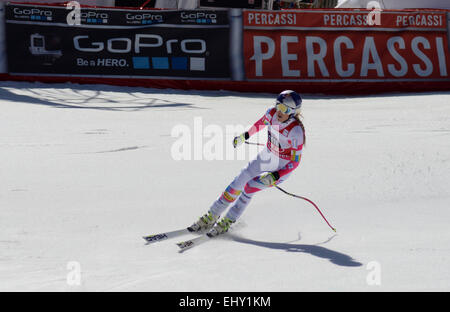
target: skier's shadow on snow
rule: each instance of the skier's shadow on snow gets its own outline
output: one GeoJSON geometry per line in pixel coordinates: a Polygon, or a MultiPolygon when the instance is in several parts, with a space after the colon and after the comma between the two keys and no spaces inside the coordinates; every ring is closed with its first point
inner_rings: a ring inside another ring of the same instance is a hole
{"type": "Polygon", "coordinates": [[[249,239],[234,235],[230,235],[231,239],[234,241],[241,243],[254,245],[267,248],[275,249],[284,250],[288,252],[296,252],[307,253],[320,258],[328,259],[332,263],[341,266],[353,267],[357,267],[362,266],[362,263],[358,262],[348,255],[338,252],[332,250],[321,246],[314,245],[283,243],[266,242],[262,241],[257,241],[249,239]]]}

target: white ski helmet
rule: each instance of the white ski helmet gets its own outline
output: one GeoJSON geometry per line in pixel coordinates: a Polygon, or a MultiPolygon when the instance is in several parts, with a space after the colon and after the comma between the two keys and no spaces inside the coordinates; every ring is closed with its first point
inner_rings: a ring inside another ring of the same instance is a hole
{"type": "Polygon", "coordinates": [[[276,100],[276,105],[278,110],[279,108],[283,113],[288,114],[295,114],[301,107],[302,103],[302,99],[300,95],[296,92],[291,90],[285,90],[279,94],[276,100]]]}

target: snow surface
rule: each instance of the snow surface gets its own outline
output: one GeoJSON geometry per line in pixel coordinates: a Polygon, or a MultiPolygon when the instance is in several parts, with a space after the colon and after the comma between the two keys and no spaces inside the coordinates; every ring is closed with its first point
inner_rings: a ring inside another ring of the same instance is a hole
{"type": "MultiPolygon", "coordinates": [[[[360,97],[304,96],[303,115],[307,133],[307,142],[300,167],[282,186],[286,190],[309,198],[316,202],[338,233],[332,232],[310,204],[272,189],[257,194],[232,233],[183,253],[178,253],[177,239],[146,246],[140,236],[186,227],[203,214],[256,151],[250,152],[245,160],[173,160],[172,146],[179,138],[172,136],[174,128],[184,125],[193,130],[195,119],[200,117],[204,127],[216,125],[223,129],[229,125],[246,126],[257,120],[274,101],[274,94],[185,91],[89,85],[0,82],[0,291],[339,291],[450,291],[450,93],[400,94],[360,97]],[[73,283],[74,264],[78,264],[81,274],[73,283]]],[[[227,149],[231,144],[229,133],[226,137],[227,149]]],[[[252,146],[245,145],[239,148],[249,150],[252,146]]],[[[264,140],[264,135],[253,140],[264,140]]]]}

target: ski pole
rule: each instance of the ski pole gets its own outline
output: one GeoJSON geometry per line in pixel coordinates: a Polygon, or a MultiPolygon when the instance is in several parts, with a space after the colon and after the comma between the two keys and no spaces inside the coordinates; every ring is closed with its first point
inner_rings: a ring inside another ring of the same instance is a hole
{"type": "MultiPolygon", "coordinates": [[[[273,186],[274,186],[281,191],[286,194],[290,196],[305,200],[312,204],[315,208],[320,214],[330,228],[335,232],[336,232],[336,229],[330,225],[330,224],[320,210],[316,204],[311,200],[305,197],[304,197],[290,193],[286,191],[274,183],[273,186]]],[[[265,146],[265,145],[261,143],[257,143],[245,141],[246,144],[252,145],[265,146]]]]}
{"type": "Polygon", "coordinates": [[[290,196],[305,200],[312,204],[320,214],[325,221],[331,229],[335,232],[336,232],[336,229],[330,225],[330,224],[320,210],[316,204],[312,201],[307,198],[303,197],[298,195],[292,194],[286,191],[277,185],[275,184],[273,184],[275,187],[284,193],[290,196]]]}
{"type": "Polygon", "coordinates": [[[265,145],[261,143],[257,143],[245,141],[245,144],[253,145],[264,146],[265,146],[265,145]]]}

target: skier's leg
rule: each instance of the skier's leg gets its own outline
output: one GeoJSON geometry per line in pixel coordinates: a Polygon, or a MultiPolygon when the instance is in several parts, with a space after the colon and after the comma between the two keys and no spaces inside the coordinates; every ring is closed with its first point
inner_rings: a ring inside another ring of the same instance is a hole
{"type": "Polygon", "coordinates": [[[188,229],[195,232],[208,230],[212,228],[218,219],[229,206],[231,203],[235,202],[237,198],[239,198],[246,183],[254,177],[261,173],[260,163],[261,161],[259,154],[258,157],[249,163],[247,167],[243,169],[240,173],[219,197],[215,200],[206,214],[198,219],[195,223],[191,225],[188,229]]]}
{"type": "MultiPolygon", "coordinates": [[[[231,207],[226,216],[228,218],[235,222],[242,214],[250,202],[252,198],[255,193],[272,186],[267,186],[263,184],[259,181],[260,176],[257,176],[248,182],[245,186],[244,190],[239,198],[235,204],[231,207]]],[[[276,182],[277,185],[282,183],[288,178],[290,174],[288,174],[276,182]]]]}
{"type": "Polygon", "coordinates": [[[250,202],[254,193],[247,194],[244,190],[241,195],[234,205],[232,206],[228,212],[227,211],[226,217],[234,221],[236,221],[241,215],[250,202]]]}
{"type": "Polygon", "coordinates": [[[267,159],[270,157],[265,150],[259,154],[257,158],[248,163],[247,167],[241,170],[241,172],[234,179],[226,189],[214,203],[210,207],[209,211],[216,216],[220,216],[229,206],[239,198],[244,188],[248,181],[259,175],[265,171],[264,165],[267,163],[267,159]]]}
{"type": "Polygon", "coordinates": [[[242,191],[232,188],[230,184],[226,189],[221,195],[211,206],[209,210],[212,214],[216,216],[220,216],[228,207],[231,203],[232,203],[240,196],[241,192],[242,191]]]}
{"type": "MultiPolygon", "coordinates": [[[[228,212],[225,217],[220,220],[212,229],[209,233],[214,236],[227,232],[230,227],[242,214],[250,202],[251,199],[254,194],[259,191],[270,187],[263,184],[259,181],[260,176],[257,176],[248,182],[245,186],[244,190],[241,194],[238,199],[228,212]]],[[[283,182],[279,180],[277,184],[283,182]]]]}
{"type": "MultiPolygon", "coordinates": [[[[206,230],[212,227],[225,210],[240,197],[245,186],[250,180],[266,171],[272,171],[277,169],[279,165],[278,157],[275,157],[269,150],[265,149],[258,154],[257,158],[249,162],[246,168],[243,169],[239,174],[219,197],[218,199],[213,202],[208,212],[190,227],[193,231],[206,230]]],[[[232,222],[232,220],[225,218],[221,224],[226,226],[226,231],[229,225],[228,221],[232,222]]],[[[241,201],[245,202],[245,196],[241,201]]]]}

